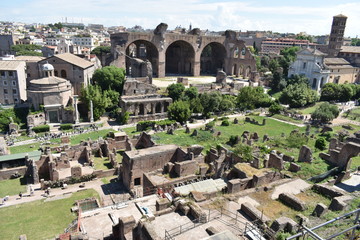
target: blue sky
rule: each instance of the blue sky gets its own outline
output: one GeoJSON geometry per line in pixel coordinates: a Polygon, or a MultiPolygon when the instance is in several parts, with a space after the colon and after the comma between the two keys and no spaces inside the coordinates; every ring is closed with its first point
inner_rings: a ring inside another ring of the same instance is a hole
{"type": "Polygon", "coordinates": [[[29,23],[52,23],[62,21],[67,17],[68,22],[99,23],[108,26],[120,25],[130,27],[137,25],[153,29],[161,22],[166,22],[171,30],[179,25],[187,28],[191,22],[193,27],[212,30],[224,30],[229,29],[246,31],[247,30],[270,30],[280,32],[306,32],[310,34],[329,34],[333,16],[341,13],[348,16],[345,36],[360,36],[360,0],[339,1],[331,0],[324,1],[310,0],[293,1],[289,0],[247,0],[243,1],[219,0],[102,0],[2,0],[0,14],[0,21],[19,21],[29,23]]]}

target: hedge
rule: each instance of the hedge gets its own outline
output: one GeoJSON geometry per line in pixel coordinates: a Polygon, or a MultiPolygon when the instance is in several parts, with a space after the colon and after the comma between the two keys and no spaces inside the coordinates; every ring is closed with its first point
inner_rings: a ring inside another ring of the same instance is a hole
{"type": "Polygon", "coordinates": [[[32,130],[33,131],[36,133],[44,132],[48,132],[50,130],[50,126],[48,125],[39,125],[41,126],[33,127],[32,130]]]}
{"type": "Polygon", "coordinates": [[[60,126],[60,130],[68,130],[73,128],[73,124],[69,124],[71,123],[67,124],[61,124],[60,126]]]}

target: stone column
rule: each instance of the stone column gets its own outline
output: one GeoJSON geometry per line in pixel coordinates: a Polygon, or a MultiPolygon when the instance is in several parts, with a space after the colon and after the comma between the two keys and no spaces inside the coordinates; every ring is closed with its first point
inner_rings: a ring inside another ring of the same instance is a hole
{"type": "Polygon", "coordinates": [[[78,95],[77,95],[72,96],[74,97],[75,112],[75,124],[79,124],[79,116],[77,103],[77,99],[78,95]]]}
{"type": "Polygon", "coordinates": [[[94,122],[93,111],[93,103],[91,99],[90,102],[90,122],[93,123],[94,122]]]}
{"type": "Polygon", "coordinates": [[[201,66],[200,61],[195,61],[194,66],[193,72],[193,76],[198,77],[196,76],[200,76],[200,64],[201,66]]]}

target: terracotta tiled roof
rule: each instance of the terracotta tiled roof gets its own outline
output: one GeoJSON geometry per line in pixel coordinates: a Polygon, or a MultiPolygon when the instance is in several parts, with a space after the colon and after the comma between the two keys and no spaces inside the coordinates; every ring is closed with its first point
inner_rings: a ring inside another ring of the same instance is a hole
{"type": "Polygon", "coordinates": [[[10,60],[0,60],[0,70],[17,70],[18,66],[22,63],[24,63],[24,61],[10,60]]]}
{"type": "Polygon", "coordinates": [[[64,53],[62,54],[58,54],[53,56],[56,57],[60,59],[70,63],[79,67],[85,69],[94,65],[95,64],[91,62],[77,56],[73,54],[69,53],[64,53]]]}
{"type": "Polygon", "coordinates": [[[360,53],[360,46],[342,46],[340,52],[345,52],[356,53],[360,53]]]}
{"type": "Polygon", "coordinates": [[[325,58],[325,64],[330,65],[346,65],[351,64],[343,58],[325,58]]]}

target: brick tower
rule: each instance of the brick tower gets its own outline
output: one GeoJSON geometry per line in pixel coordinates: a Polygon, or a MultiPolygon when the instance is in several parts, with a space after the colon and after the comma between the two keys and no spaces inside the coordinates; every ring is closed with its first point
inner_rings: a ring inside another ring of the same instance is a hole
{"type": "Polygon", "coordinates": [[[341,49],[341,47],[343,44],[343,38],[346,25],[347,17],[341,14],[334,16],[333,19],[330,36],[328,48],[328,57],[336,57],[341,49]]]}

